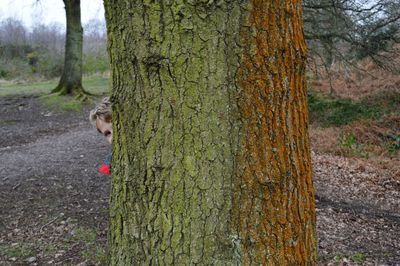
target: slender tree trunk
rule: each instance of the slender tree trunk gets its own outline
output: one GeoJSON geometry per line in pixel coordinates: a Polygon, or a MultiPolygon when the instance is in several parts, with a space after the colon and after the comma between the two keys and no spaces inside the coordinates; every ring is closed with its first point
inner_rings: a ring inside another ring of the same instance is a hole
{"type": "Polygon", "coordinates": [[[83,96],[88,93],[83,89],[82,82],[82,53],[83,31],[81,23],[80,0],[63,0],[66,12],[66,22],[67,26],[66,31],[66,36],[65,53],[63,74],[57,87],[51,93],[58,93],[62,95],[71,94],[79,96],[83,96]]]}
{"type": "Polygon", "coordinates": [[[308,118],[306,99],[305,65],[306,49],[302,31],[301,2],[297,0],[185,1],[178,0],[156,1],[136,1],[106,0],[105,5],[113,83],[113,152],[110,237],[110,265],[316,265],[315,209],[309,144],[307,128],[308,118]]]}

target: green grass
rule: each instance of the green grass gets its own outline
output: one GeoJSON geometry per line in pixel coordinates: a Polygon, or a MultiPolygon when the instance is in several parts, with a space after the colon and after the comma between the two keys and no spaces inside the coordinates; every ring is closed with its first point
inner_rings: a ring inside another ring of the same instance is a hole
{"type": "Polygon", "coordinates": [[[400,151],[400,135],[396,135],[398,136],[393,136],[391,140],[388,141],[387,146],[388,151],[392,154],[395,154],[399,149],[400,151]]]}
{"type": "Polygon", "coordinates": [[[90,246],[86,248],[86,250],[81,251],[81,256],[86,260],[88,260],[100,265],[107,265],[107,253],[105,249],[100,247],[94,246],[90,246]]]}
{"type": "MultiPolygon", "coordinates": [[[[46,81],[34,83],[18,84],[13,83],[9,82],[0,83],[0,97],[6,96],[21,95],[41,95],[48,94],[58,85],[58,80],[53,80],[49,81],[46,81]]],[[[88,77],[83,79],[83,85],[86,90],[94,94],[101,95],[105,94],[109,92],[109,79],[101,77],[88,77]]]]}
{"type": "Polygon", "coordinates": [[[92,229],[88,228],[79,227],[75,229],[75,232],[72,238],[73,241],[81,241],[87,244],[91,244],[95,242],[97,237],[96,231],[92,229]]]}
{"type": "Polygon", "coordinates": [[[109,85],[109,78],[97,77],[90,77],[86,78],[83,78],[83,85],[86,90],[91,93],[98,95],[102,95],[106,94],[110,92],[109,85]]]}
{"type": "Polygon", "coordinates": [[[333,258],[336,263],[341,263],[342,262],[344,257],[342,256],[344,255],[337,255],[333,258]]]}
{"type": "Polygon", "coordinates": [[[57,247],[57,246],[52,243],[48,243],[50,244],[45,244],[42,248],[44,255],[48,256],[52,256],[57,253],[58,248],[57,247]]]}
{"type": "Polygon", "coordinates": [[[351,149],[355,149],[357,145],[357,141],[356,137],[353,132],[349,132],[351,133],[346,134],[341,137],[341,141],[340,142],[342,147],[344,148],[351,149]]]}
{"type": "Polygon", "coordinates": [[[63,111],[67,112],[72,111],[78,112],[82,110],[83,104],[81,101],[77,100],[73,97],[71,96],[61,96],[54,94],[47,94],[49,95],[44,95],[40,97],[41,102],[45,105],[50,109],[59,111],[63,111]]]}
{"type": "Polygon", "coordinates": [[[311,123],[324,127],[337,126],[348,124],[354,121],[366,119],[378,119],[384,115],[395,113],[399,113],[400,107],[400,93],[394,91],[392,92],[383,92],[366,97],[356,102],[349,99],[337,98],[328,97],[311,91],[308,96],[308,103],[311,123]]]}
{"type": "MultiPolygon", "coordinates": [[[[5,83],[0,83],[0,97],[8,96],[25,95],[35,95],[40,96],[40,99],[44,105],[51,109],[54,109],[60,111],[79,111],[83,108],[83,103],[73,97],[69,96],[61,96],[54,94],[50,94],[51,90],[55,88],[58,84],[58,80],[53,80],[51,81],[47,81],[28,84],[17,84],[10,82],[5,83]]],[[[109,93],[109,79],[95,76],[83,78],[83,85],[86,90],[91,93],[97,95],[104,95],[109,93]]]]}
{"type": "Polygon", "coordinates": [[[83,259],[88,260],[93,262],[97,265],[107,265],[107,254],[106,250],[98,245],[97,240],[97,234],[95,230],[90,228],[79,227],[75,229],[74,235],[69,239],[69,243],[74,243],[79,242],[84,244],[83,250],[81,251],[81,255],[83,259]]]}
{"type": "Polygon", "coordinates": [[[354,262],[358,263],[362,263],[365,262],[366,258],[366,256],[365,255],[361,253],[358,253],[353,255],[349,258],[354,262]]]}
{"type": "Polygon", "coordinates": [[[30,245],[22,243],[18,243],[14,246],[2,244],[0,246],[0,256],[16,257],[23,258],[31,256],[34,254],[34,250],[33,249],[30,245]]]}
{"type": "MultiPolygon", "coordinates": [[[[80,254],[82,258],[89,261],[91,265],[107,265],[107,252],[105,248],[100,246],[96,243],[97,236],[95,230],[88,228],[79,227],[81,228],[77,228],[75,234],[64,244],[63,249],[68,251],[71,247],[71,243],[72,244],[79,242],[84,245],[83,246],[80,254]]],[[[54,256],[57,252],[58,248],[55,244],[51,243],[42,243],[38,242],[34,243],[25,243],[19,242],[12,245],[6,244],[0,244],[0,257],[6,257],[10,258],[14,257],[16,258],[23,259],[36,255],[38,250],[42,250],[44,257],[50,257],[54,256]]]]}
{"type": "Polygon", "coordinates": [[[335,265],[342,265],[342,263],[346,263],[350,261],[356,263],[357,265],[365,262],[367,258],[365,254],[361,253],[355,253],[357,254],[349,255],[345,255],[341,254],[335,255],[333,258],[334,263],[335,261],[335,265]]]}
{"type": "Polygon", "coordinates": [[[0,97],[6,96],[21,95],[39,95],[49,93],[57,85],[57,81],[43,81],[45,82],[40,82],[32,84],[19,84],[11,83],[1,84],[0,87],[0,97]]]}
{"type": "Polygon", "coordinates": [[[369,153],[365,150],[365,146],[357,141],[355,134],[351,131],[352,132],[344,133],[343,135],[339,136],[339,140],[341,148],[342,154],[345,156],[354,156],[367,159],[369,158],[369,153]]]}

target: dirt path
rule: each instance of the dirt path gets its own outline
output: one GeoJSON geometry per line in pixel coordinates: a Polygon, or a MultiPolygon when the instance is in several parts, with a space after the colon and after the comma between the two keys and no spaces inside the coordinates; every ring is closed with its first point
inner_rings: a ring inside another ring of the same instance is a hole
{"type": "Polygon", "coordinates": [[[5,114],[0,121],[0,198],[0,232],[0,265],[29,265],[29,258],[33,264],[41,265],[45,264],[74,265],[84,261],[101,263],[106,239],[108,195],[109,191],[109,177],[98,173],[97,169],[103,159],[109,151],[109,147],[88,122],[87,117],[88,109],[81,113],[67,113],[51,111],[39,104],[38,98],[0,98],[1,112],[5,114]]]}
{"type": "MultiPolygon", "coordinates": [[[[103,265],[106,242],[109,177],[97,173],[97,168],[107,153],[109,148],[105,142],[87,122],[88,109],[81,113],[65,113],[51,111],[39,104],[39,99],[32,97],[22,98],[0,98],[0,112],[4,114],[0,120],[0,265],[103,265]]],[[[320,265],[354,264],[371,265],[400,265],[400,179],[362,162],[335,156],[314,154],[315,184],[317,191],[317,213],[320,265]]]]}

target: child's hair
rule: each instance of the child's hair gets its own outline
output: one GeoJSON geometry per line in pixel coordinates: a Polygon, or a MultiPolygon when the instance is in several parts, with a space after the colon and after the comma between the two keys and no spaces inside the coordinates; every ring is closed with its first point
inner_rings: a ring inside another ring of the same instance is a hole
{"type": "Polygon", "coordinates": [[[95,108],[94,109],[90,111],[90,115],[89,118],[92,123],[95,124],[97,119],[100,119],[106,122],[110,123],[112,119],[112,116],[111,103],[109,99],[109,97],[104,97],[101,102],[97,104],[95,108]]]}

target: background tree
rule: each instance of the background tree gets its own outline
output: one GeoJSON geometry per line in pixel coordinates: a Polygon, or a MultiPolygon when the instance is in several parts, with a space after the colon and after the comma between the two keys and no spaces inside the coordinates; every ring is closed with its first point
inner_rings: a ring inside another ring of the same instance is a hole
{"type": "Polygon", "coordinates": [[[5,44],[17,46],[20,45],[26,45],[27,41],[27,31],[21,21],[11,18],[7,18],[0,23],[0,36],[1,44],[5,44]]]}
{"type": "Polygon", "coordinates": [[[371,59],[380,66],[392,70],[398,70],[398,67],[393,59],[398,52],[396,45],[400,42],[400,1],[382,0],[310,0],[304,0],[303,4],[304,8],[305,34],[308,41],[312,56],[318,56],[323,59],[326,68],[328,69],[334,61],[340,61],[352,64],[362,59],[367,58],[371,59]]]}
{"type": "Polygon", "coordinates": [[[21,21],[12,18],[8,18],[0,22],[0,78],[4,78],[9,76],[11,72],[12,73],[19,75],[27,70],[30,71],[28,66],[22,69],[17,66],[24,65],[20,63],[25,60],[26,54],[31,53],[32,50],[28,43],[27,31],[21,21]]]}
{"type": "Polygon", "coordinates": [[[61,24],[53,23],[49,25],[39,24],[33,26],[29,35],[30,45],[34,48],[42,48],[49,52],[53,55],[62,57],[65,52],[65,30],[61,24]]]}
{"type": "Polygon", "coordinates": [[[83,69],[84,73],[108,73],[110,68],[109,63],[108,57],[106,39],[107,41],[106,28],[105,21],[100,20],[96,19],[92,19],[87,22],[84,26],[83,59],[83,69]]]}
{"type": "Polygon", "coordinates": [[[69,94],[77,95],[78,98],[85,98],[88,93],[83,89],[82,82],[82,54],[83,30],[81,22],[80,0],[63,0],[66,12],[66,39],[65,48],[64,67],[62,76],[58,85],[51,93],[58,93],[62,95],[69,94]]]}
{"type": "Polygon", "coordinates": [[[15,57],[23,57],[26,52],[29,52],[29,48],[27,44],[27,32],[23,25],[21,21],[11,18],[3,20],[0,24],[0,56],[5,59],[9,60],[15,57]]]}
{"type": "Polygon", "coordinates": [[[294,0],[192,1],[131,1],[105,0],[105,5],[112,73],[113,100],[113,174],[111,204],[110,248],[112,265],[193,265],[312,265],[316,263],[315,215],[310,153],[307,126],[308,117],[306,101],[305,74],[306,47],[302,32],[301,1],[294,0]]]}

